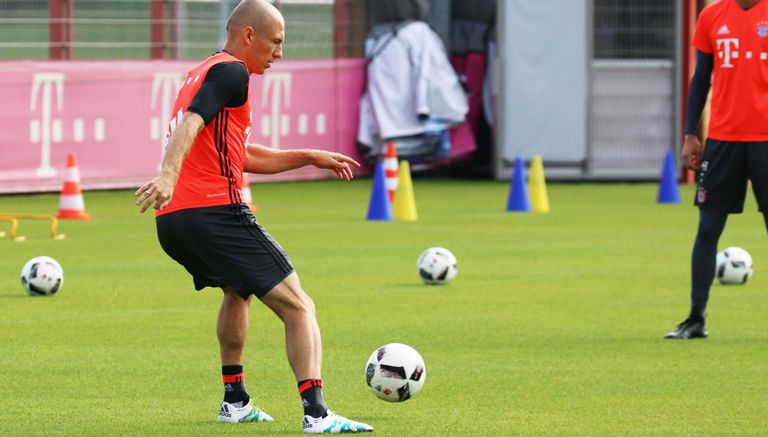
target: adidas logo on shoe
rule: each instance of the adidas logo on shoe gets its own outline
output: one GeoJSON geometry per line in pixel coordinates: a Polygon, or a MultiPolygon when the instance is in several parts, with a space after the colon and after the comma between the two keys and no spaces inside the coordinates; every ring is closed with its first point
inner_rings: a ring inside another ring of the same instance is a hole
{"type": "Polygon", "coordinates": [[[222,404],[221,408],[220,409],[219,416],[221,416],[229,418],[231,417],[231,415],[226,404],[222,404]]]}
{"type": "Polygon", "coordinates": [[[272,422],[273,418],[256,407],[250,402],[249,402],[242,408],[227,402],[222,402],[218,415],[218,422],[231,423],[258,422],[272,422]]]}
{"type": "Polygon", "coordinates": [[[303,421],[303,432],[306,434],[341,434],[354,433],[369,432],[373,431],[373,427],[367,424],[350,420],[344,417],[337,415],[328,409],[326,416],[319,418],[315,418],[305,414],[303,421]]]}

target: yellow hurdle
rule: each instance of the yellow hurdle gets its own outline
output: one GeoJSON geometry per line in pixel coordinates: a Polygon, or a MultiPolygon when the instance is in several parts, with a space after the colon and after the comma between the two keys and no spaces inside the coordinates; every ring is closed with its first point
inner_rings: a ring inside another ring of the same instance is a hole
{"type": "Polygon", "coordinates": [[[58,220],[55,216],[48,214],[18,213],[0,213],[0,220],[5,221],[11,221],[12,225],[11,234],[11,238],[15,241],[24,241],[25,237],[22,236],[18,237],[14,237],[18,226],[18,219],[47,220],[51,221],[50,230],[50,235],[53,240],[61,240],[65,238],[65,235],[57,233],[58,220]]]}
{"type": "MultiPolygon", "coordinates": [[[[17,235],[18,224],[18,220],[10,217],[0,216],[0,221],[6,221],[11,223],[10,238],[15,242],[20,242],[25,241],[26,237],[17,235]]],[[[4,231],[0,233],[0,239],[6,235],[4,231]]]]}

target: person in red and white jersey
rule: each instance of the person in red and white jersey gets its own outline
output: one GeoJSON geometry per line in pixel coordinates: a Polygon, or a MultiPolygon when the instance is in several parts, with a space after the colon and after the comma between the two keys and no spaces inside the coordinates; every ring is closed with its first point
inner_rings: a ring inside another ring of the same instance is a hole
{"type": "Polygon", "coordinates": [[[691,308],[688,317],[664,338],[671,339],[707,338],[705,322],[710,287],[715,276],[717,246],[729,213],[742,213],[748,184],[751,180],[755,197],[768,228],[768,128],[768,0],[719,0],[704,8],[699,17],[693,41],[696,52],[696,69],[690,84],[682,159],[687,167],[698,171],[698,184],[695,199],[700,211],[698,229],[692,252],[691,308]],[[710,119],[706,147],[702,145],[696,133],[710,87],[712,91],[710,119]]]}
{"type": "Polygon", "coordinates": [[[373,431],[371,426],[336,415],[327,408],[323,399],[321,373],[321,339],[313,302],[302,288],[297,274],[284,250],[259,224],[241,197],[242,171],[254,173],[277,173],[309,165],[333,171],[342,181],[353,178],[351,166],[360,166],[355,160],[342,154],[319,150],[275,150],[256,144],[246,144],[250,128],[251,116],[248,88],[250,74],[263,74],[282,54],[285,24],[281,13],[266,0],[243,0],[234,9],[227,23],[227,39],[224,48],[187,72],[174,104],[166,149],[160,174],[137,189],[136,203],[142,213],[151,207],[155,209],[158,239],[164,251],[192,275],[195,288],[220,287],[224,294],[217,321],[225,398],[219,408],[218,422],[267,422],[273,419],[253,404],[244,384],[243,357],[248,328],[249,305],[255,295],[284,322],[288,360],[295,375],[304,410],[303,429],[305,433],[345,433],[373,431]]]}

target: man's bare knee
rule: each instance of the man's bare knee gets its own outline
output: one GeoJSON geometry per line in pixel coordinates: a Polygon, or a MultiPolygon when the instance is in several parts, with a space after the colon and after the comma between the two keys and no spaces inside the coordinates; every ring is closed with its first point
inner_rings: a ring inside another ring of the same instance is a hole
{"type": "Polygon", "coordinates": [[[267,293],[261,300],[266,305],[280,318],[284,321],[287,319],[306,318],[315,319],[315,305],[313,301],[304,291],[301,286],[297,275],[293,273],[267,293]]]}
{"type": "Polygon", "coordinates": [[[281,319],[310,318],[315,318],[315,305],[312,299],[301,290],[300,292],[287,295],[282,295],[278,301],[265,302],[281,319]]]}
{"type": "Polygon", "coordinates": [[[315,306],[314,302],[307,294],[302,292],[291,299],[284,307],[283,316],[288,317],[314,317],[315,313],[315,306]]]}
{"type": "Polygon", "coordinates": [[[307,294],[303,294],[302,303],[302,307],[301,311],[309,316],[314,317],[315,315],[316,309],[314,301],[307,294]]]}

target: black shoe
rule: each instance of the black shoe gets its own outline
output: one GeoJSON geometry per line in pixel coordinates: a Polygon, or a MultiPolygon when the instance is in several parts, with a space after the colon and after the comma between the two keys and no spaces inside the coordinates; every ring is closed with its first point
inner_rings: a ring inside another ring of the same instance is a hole
{"type": "Polygon", "coordinates": [[[664,339],[685,339],[706,338],[707,334],[704,319],[693,319],[689,318],[677,326],[676,330],[665,335],[664,339]]]}

